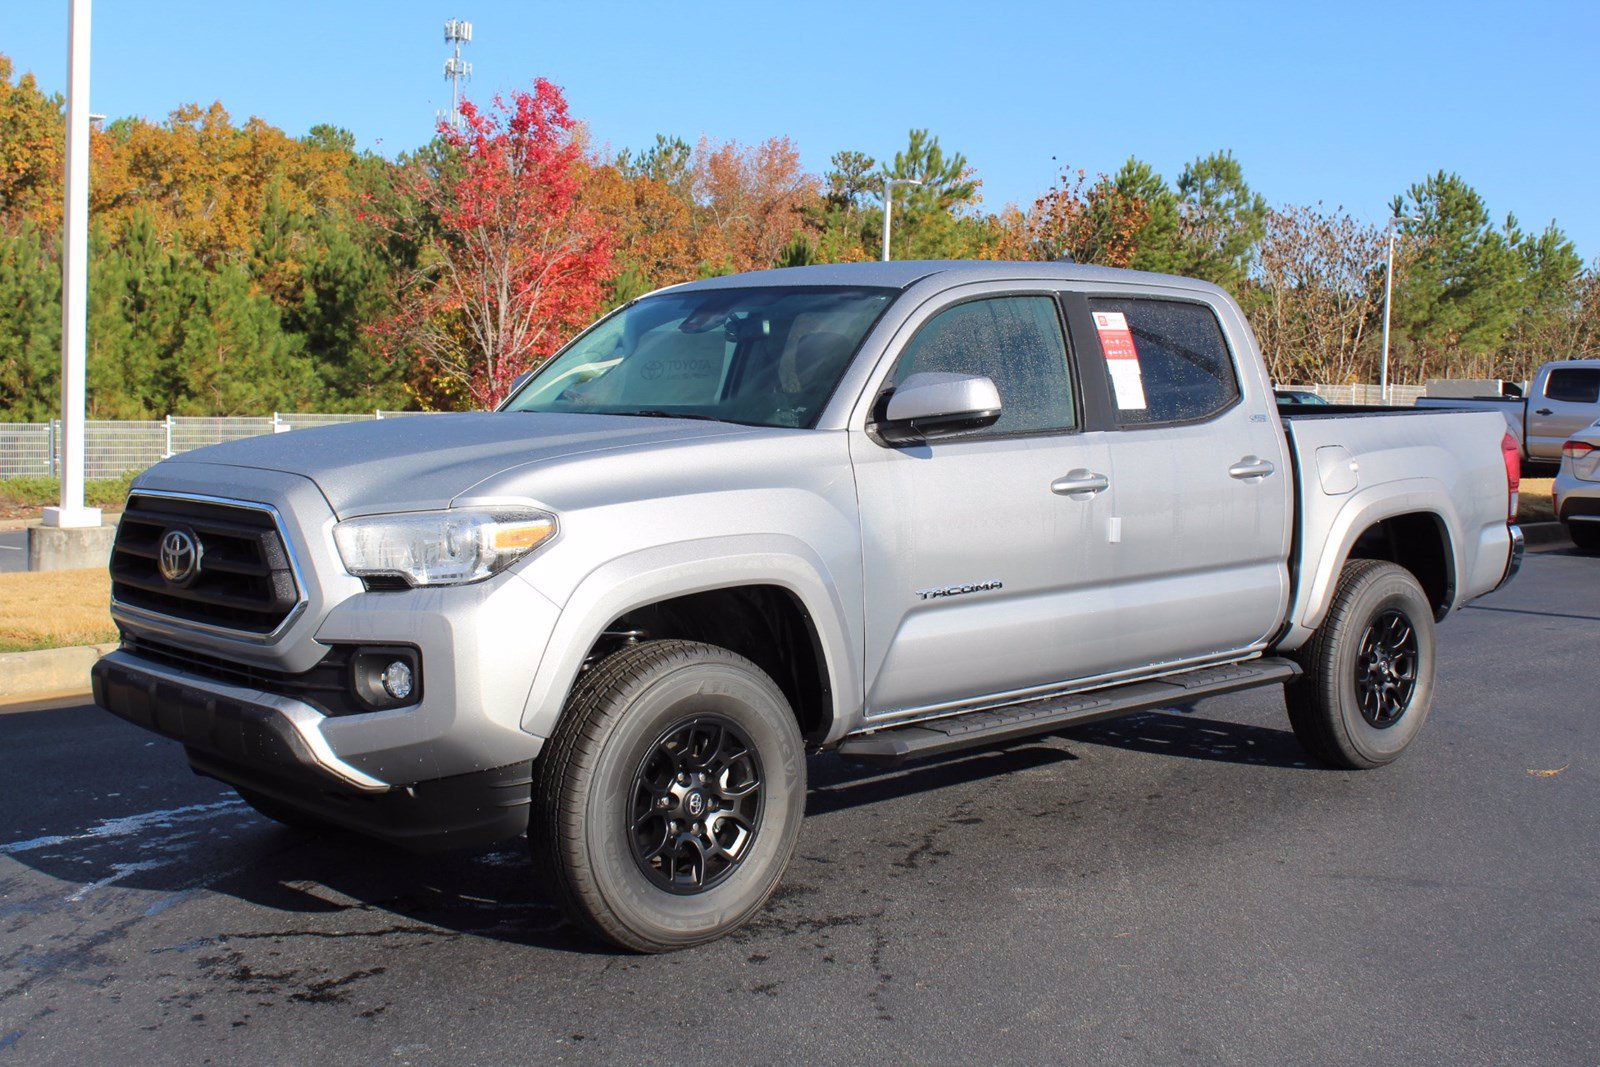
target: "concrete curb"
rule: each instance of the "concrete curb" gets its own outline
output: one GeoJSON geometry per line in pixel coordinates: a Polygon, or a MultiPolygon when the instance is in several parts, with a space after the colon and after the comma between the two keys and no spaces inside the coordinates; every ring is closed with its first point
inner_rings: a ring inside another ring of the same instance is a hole
{"type": "MultiPolygon", "coordinates": [[[[31,526],[40,525],[42,520],[37,516],[29,518],[0,519],[0,532],[12,532],[25,529],[31,526]]],[[[102,523],[106,526],[115,527],[120,519],[122,512],[118,510],[102,510],[102,523]]]]}
{"type": "Polygon", "coordinates": [[[119,647],[113,643],[93,646],[77,646],[26,652],[0,653],[0,705],[37,701],[75,693],[89,693],[89,669],[102,656],[119,647]]]}

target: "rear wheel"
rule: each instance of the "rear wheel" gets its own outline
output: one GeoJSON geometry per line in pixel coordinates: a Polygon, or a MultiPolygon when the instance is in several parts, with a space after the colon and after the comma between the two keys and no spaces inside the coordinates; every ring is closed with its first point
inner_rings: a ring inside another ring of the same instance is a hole
{"type": "Polygon", "coordinates": [[[1413,740],[1429,714],[1435,671],[1434,619],[1432,606],[1412,573],[1393,563],[1372,560],[1352,560],[1343,568],[1325,623],[1296,657],[1306,673],[1284,689],[1293,732],[1310,756],[1332,766],[1355,769],[1376,767],[1395,760],[1413,740]]]}
{"type": "Polygon", "coordinates": [[[1574,544],[1580,549],[1589,552],[1600,552],[1600,522],[1568,522],[1566,526],[1567,531],[1574,544]]]}
{"type": "Polygon", "coordinates": [[[534,862],[571,918],[596,936],[639,952],[667,951],[710,941],[744,924],[773,893],[794,850],[805,801],[805,754],[795,717],[779,688],[754,663],[725,649],[687,641],[650,641],[615,653],[590,671],[575,689],[540,764],[528,839],[534,862]]]}

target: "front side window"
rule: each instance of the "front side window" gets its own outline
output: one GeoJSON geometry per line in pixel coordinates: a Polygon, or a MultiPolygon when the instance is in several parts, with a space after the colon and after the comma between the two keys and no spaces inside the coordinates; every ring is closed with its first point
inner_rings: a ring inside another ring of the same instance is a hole
{"type": "Polygon", "coordinates": [[[1203,304],[1157,299],[1099,298],[1088,300],[1109,373],[1118,424],[1125,428],[1153,424],[1200,421],[1227,409],[1240,397],[1240,391],[1231,356],[1215,313],[1203,304]]]}
{"type": "Polygon", "coordinates": [[[1019,296],[972,300],[953,306],[930,319],[907,345],[896,364],[890,384],[896,387],[912,374],[923,372],[954,372],[988,377],[994,382],[1001,399],[1001,416],[994,425],[965,437],[1067,430],[1075,428],[1076,418],[1065,344],[1055,300],[1047,296],[1019,296]]]}
{"type": "Polygon", "coordinates": [[[1579,403],[1594,403],[1600,400],[1600,368],[1558,368],[1551,371],[1547,380],[1545,392],[1546,398],[1553,401],[1579,403]]]}
{"type": "Polygon", "coordinates": [[[895,295],[893,290],[842,287],[810,288],[773,286],[666,293],[636,301],[593,328],[551,359],[501,410],[701,418],[774,427],[812,427],[863,338],[895,295]]]}

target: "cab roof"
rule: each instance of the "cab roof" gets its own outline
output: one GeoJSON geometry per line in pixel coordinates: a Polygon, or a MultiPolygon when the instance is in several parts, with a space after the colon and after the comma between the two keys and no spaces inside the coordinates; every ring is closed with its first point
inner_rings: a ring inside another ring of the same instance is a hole
{"type": "Polygon", "coordinates": [[[1161,287],[1217,291],[1210,283],[1169,275],[1064,262],[1016,261],[908,260],[903,261],[824,264],[748,272],[695,281],[672,287],[675,291],[763,286],[832,286],[843,285],[905,289],[932,277],[947,285],[1014,279],[1113,282],[1132,282],[1161,287]]]}

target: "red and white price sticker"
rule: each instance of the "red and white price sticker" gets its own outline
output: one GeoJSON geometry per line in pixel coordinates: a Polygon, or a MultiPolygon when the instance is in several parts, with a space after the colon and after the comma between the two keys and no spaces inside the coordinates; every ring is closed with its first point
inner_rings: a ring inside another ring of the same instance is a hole
{"type": "Polygon", "coordinates": [[[1124,312],[1094,312],[1093,317],[1110,375],[1115,401],[1120,410],[1144,410],[1147,405],[1142,383],[1142,373],[1136,346],[1124,312]]]}

